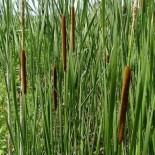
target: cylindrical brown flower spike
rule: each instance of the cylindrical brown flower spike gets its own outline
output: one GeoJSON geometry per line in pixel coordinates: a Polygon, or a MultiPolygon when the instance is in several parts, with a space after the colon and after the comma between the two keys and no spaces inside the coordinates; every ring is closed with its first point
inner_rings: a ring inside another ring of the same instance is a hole
{"type": "Polygon", "coordinates": [[[23,94],[26,94],[26,84],[27,86],[26,79],[26,57],[25,52],[23,49],[21,52],[21,90],[23,94]]]}
{"type": "Polygon", "coordinates": [[[57,73],[56,66],[53,66],[53,96],[54,110],[58,109],[57,108],[57,73]]]}
{"type": "Polygon", "coordinates": [[[128,103],[129,89],[130,82],[131,70],[129,66],[126,66],[124,71],[123,84],[121,98],[121,103],[120,116],[118,130],[118,142],[120,145],[124,137],[125,124],[126,120],[126,115],[128,103]]]}
{"type": "Polygon", "coordinates": [[[62,17],[62,55],[63,67],[64,73],[66,70],[66,23],[65,19],[66,21],[65,16],[64,14],[62,17]]]}
{"type": "Polygon", "coordinates": [[[71,37],[72,49],[73,53],[75,49],[75,16],[74,7],[71,7],[71,37]]]}

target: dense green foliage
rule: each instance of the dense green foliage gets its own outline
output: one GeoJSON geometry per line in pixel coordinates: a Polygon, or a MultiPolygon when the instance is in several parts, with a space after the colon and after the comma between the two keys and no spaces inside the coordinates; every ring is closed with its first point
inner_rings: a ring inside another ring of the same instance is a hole
{"type": "MultiPolygon", "coordinates": [[[[0,137],[1,135],[0,140],[0,154],[4,154],[4,151],[6,151],[6,146],[7,148],[6,143],[6,137],[7,129],[5,121],[6,121],[5,116],[6,118],[6,110],[5,108],[7,103],[6,96],[7,96],[5,86],[5,82],[2,78],[1,76],[0,83],[0,137]]],[[[2,71],[0,69],[0,75],[2,75],[2,71]]]]}
{"type": "Polygon", "coordinates": [[[23,98],[23,116],[24,126],[21,128],[20,121],[20,62],[21,40],[20,13],[14,7],[11,0],[4,1],[0,6],[1,15],[0,16],[0,122],[0,154],[6,154],[8,149],[7,142],[7,134],[10,133],[12,139],[13,153],[17,155],[20,154],[20,147],[23,146],[23,154],[46,154],[50,155],[61,154],[77,154],[81,155],[94,154],[104,154],[108,155],[113,154],[129,154],[133,155],[138,154],[155,154],[155,60],[155,14],[154,16],[155,5],[153,1],[144,0],[143,8],[138,9],[133,36],[131,35],[132,15],[131,1],[127,0],[127,12],[123,16],[121,2],[113,0],[108,0],[96,1],[95,5],[86,0],[77,3],[75,17],[76,24],[75,29],[75,53],[71,51],[70,26],[70,7],[73,5],[67,0],[45,0],[44,3],[39,3],[38,12],[34,15],[31,7],[26,3],[25,8],[26,12],[25,19],[25,44],[27,71],[27,93],[23,98]],[[119,111],[124,67],[127,65],[129,52],[131,50],[130,67],[132,70],[126,124],[124,139],[122,144],[118,146],[118,129],[119,111]],[[62,67],[62,57],[61,18],[64,13],[66,16],[67,38],[67,72],[64,73],[62,67]],[[53,110],[53,82],[52,67],[54,64],[57,69],[57,78],[58,107],[56,111],[53,110]],[[11,127],[8,125],[7,114],[8,101],[10,101],[11,115],[11,127]],[[110,55],[110,63],[106,64],[106,56],[110,55]],[[131,36],[132,38],[132,43],[130,47],[131,36]],[[9,84],[6,82],[9,78],[9,84]]]}

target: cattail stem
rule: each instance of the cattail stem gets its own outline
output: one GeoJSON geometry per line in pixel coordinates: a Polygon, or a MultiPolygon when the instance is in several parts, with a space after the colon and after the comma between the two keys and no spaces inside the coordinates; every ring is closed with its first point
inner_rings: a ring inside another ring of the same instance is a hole
{"type": "Polygon", "coordinates": [[[21,52],[21,88],[22,94],[26,94],[26,57],[25,52],[23,49],[21,52]]]}
{"type": "MultiPolygon", "coordinates": [[[[8,124],[11,130],[12,128],[11,113],[11,106],[10,91],[10,67],[8,63],[6,63],[6,81],[8,92],[9,92],[7,96],[7,104],[8,102],[7,106],[8,120],[8,124]]],[[[8,32],[9,32],[8,28],[9,30],[8,25],[7,23],[7,31],[8,29],[6,36],[6,56],[9,61],[9,55],[10,57],[9,52],[9,39],[8,35],[9,37],[8,32]]],[[[11,135],[12,134],[8,133],[8,155],[12,155],[13,154],[12,151],[12,144],[11,135]]],[[[7,16],[9,16],[8,14],[7,16]]]]}
{"type": "Polygon", "coordinates": [[[71,40],[72,50],[74,53],[75,47],[75,16],[74,7],[71,7],[71,40]]]}
{"type": "Polygon", "coordinates": [[[66,66],[67,68],[66,63],[66,22],[65,15],[63,15],[62,18],[62,55],[63,67],[64,73],[66,70],[66,66]]]}
{"type": "Polygon", "coordinates": [[[25,9],[25,4],[24,0],[21,0],[21,29],[22,35],[21,39],[22,37],[21,46],[22,44],[22,49],[24,49],[24,41],[25,43],[24,39],[25,25],[25,11],[24,7],[25,9]]]}
{"type": "Polygon", "coordinates": [[[132,24],[131,31],[132,33],[134,31],[134,27],[137,14],[137,1],[135,0],[133,3],[133,7],[132,20],[132,24]]]}
{"type": "Polygon", "coordinates": [[[123,84],[121,98],[121,103],[120,116],[118,130],[118,143],[121,144],[122,140],[123,140],[125,127],[126,117],[127,108],[128,104],[129,88],[130,82],[131,70],[129,66],[126,66],[124,71],[123,84]]]}
{"type": "Polygon", "coordinates": [[[137,1],[135,0],[133,2],[133,8],[132,19],[131,32],[129,43],[129,47],[128,58],[128,65],[130,65],[130,61],[132,48],[133,44],[134,30],[135,24],[137,13],[137,1]]]}
{"type": "Polygon", "coordinates": [[[53,69],[53,96],[54,110],[58,109],[57,108],[57,73],[56,66],[54,66],[53,69]]]}

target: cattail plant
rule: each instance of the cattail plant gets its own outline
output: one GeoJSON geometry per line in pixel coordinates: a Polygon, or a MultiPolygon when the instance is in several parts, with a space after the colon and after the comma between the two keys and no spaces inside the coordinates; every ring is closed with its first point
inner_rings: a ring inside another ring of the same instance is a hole
{"type": "Polygon", "coordinates": [[[71,42],[72,50],[74,53],[75,47],[75,16],[74,7],[71,7],[71,42]]]}
{"type": "Polygon", "coordinates": [[[53,67],[53,96],[54,110],[58,109],[57,108],[57,72],[55,64],[53,67]]]}
{"type": "Polygon", "coordinates": [[[62,55],[63,69],[65,73],[66,71],[66,66],[67,68],[66,63],[66,18],[64,14],[62,17],[62,55]]]}
{"type": "Polygon", "coordinates": [[[118,133],[118,142],[120,145],[122,141],[124,136],[125,125],[126,119],[126,115],[128,103],[129,90],[130,82],[131,70],[129,66],[126,66],[124,71],[123,84],[121,98],[121,103],[120,116],[119,120],[118,133]]]}
{"type": "Polygon", "coordinates": [[[20,142],[20,154],[22,155],[24,151],[24,147],[23,143],[22,134],[24,131],[24,111],[23,107],[24,101],[24,96],[26,93],[26,58],[24,49],[24,45],[25,41],[24,42],[25,26],[25,1],[23,0],[21,0],[21,47],[22,45],[21,49],[22,47],[21,54],[21,89],[20,104],[20,121],[21,127],[22,131],[21,129],[20,142]]]}
{"type": "Polygon", "coordinates": [[[26,94],[26,57],[24,49],[24,39],[25,25],[25,16],[24,18],[25,14],[25,11],[24,6],[25,8],[24,0],[21,0],[21,44],[22,48],[21,53],[21,88],[22,94],[26,94]]]}

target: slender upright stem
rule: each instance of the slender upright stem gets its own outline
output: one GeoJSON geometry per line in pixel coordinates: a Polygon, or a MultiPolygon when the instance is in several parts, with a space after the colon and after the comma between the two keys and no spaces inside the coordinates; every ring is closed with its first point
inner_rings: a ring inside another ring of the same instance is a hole
{"type": "MultiPolygon", "coordinates": [[[[7,26],[6,39],[6,55],[7,59],[6,66],[6,76],[7,90],[8,94],[7,99],[7,104],[8,102],[7,106],[8,120],[8,124],[10,129],[12,128],[11,119],[11,111],[10,96],[10,79],[9,72],[10,74],[9,67],[9,56],[10,58],[9,53],[9,33],[8,35],[9,31],[9,6],[10,8],[9,4],[9,0],[7,0],[7,15],[6,26],[7,24],[6,28],[7,26]]],[[[12,155],[12,142],[11,137],[9,132],[8,137],[8,155],[12,155]]]]}
{"type": "Polygon", "coordinates": [[[21,0],[21,34],[22,32],[21,36],[22,34],[21,39],[22,39],[21,42],[22,49],[24,49],[24,44],[25,40],[24,42],[25,27],[25,4],[24,0],[21,0]]]}
{"type": "MultiPolygon", "coordinates": [[[[10,90],[10,81],[9,83],[10,79],[9,72],[10,74],[9,67],[9,63],[7,60],[6,68],[6,74],[7,78],[6,79],[7,85],[7,89],[8,93],[7,100],[8,106],[7,104],[8,118],[8,123],[10,130],[12,126],[11,121],[11,111],[10,96],[10,92],[9,94],[10,90]]],[[[12,142],[11,137],[9,132],[8,137],[8,155],[12,155],[12,142]]],[[[6,52],[7,59],[8,61],[9,59],[9,46],[8,39],[8,35],[6,35],[6,52]]]]}
{"type": "Polygon", "coordinates": [[[131,30],[131,34],[129,40],[130,38],[129,43],[129,47],[128,60],[128,66],[130,66],[130,62],[132,49],[133,43],[134,33],[134,29],[136,20],[137,12],[137,2],[138,1],[134,0],[133,4],[133,8],[132,21],[131,30]]]}

